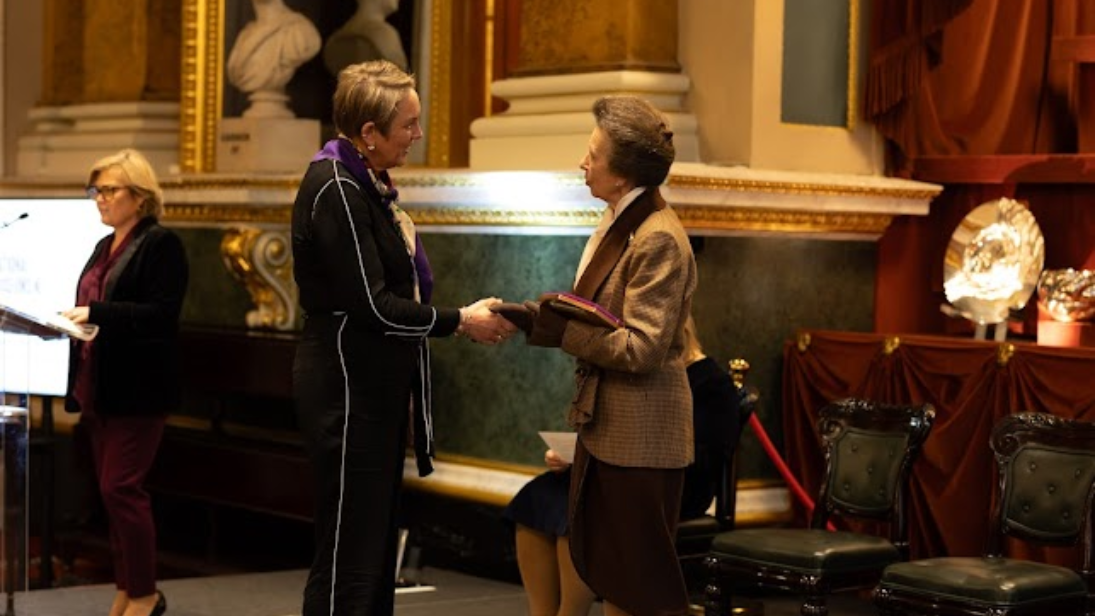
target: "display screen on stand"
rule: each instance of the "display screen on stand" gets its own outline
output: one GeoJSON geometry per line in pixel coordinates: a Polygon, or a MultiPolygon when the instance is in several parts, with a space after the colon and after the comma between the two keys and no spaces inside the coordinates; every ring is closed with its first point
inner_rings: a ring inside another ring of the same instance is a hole
{"type": "MultiPolygon", "coordinates": [[[[97,242],[113,230],[102,223],[96,204],[87,198],[63,199],[0,199],[0,303],[25,313],[42,317],[74,307],[79,277],[97,242]]],[[[52,340],[0,332],[0,392],[8,393],[64,396],[67,383],[67,366],[70,343],[67,338],[52,340]]]]}

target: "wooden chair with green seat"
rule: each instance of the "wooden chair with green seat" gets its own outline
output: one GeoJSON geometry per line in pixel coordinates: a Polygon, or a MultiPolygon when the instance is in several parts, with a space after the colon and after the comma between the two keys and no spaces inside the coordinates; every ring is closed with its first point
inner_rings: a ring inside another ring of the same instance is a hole
{"type": "Polygon", "coordinates": [[[804,597],[800,614],[814,616],[828,615],[827,596],[835,591],[873,587],[887,565],[908,558],[906,507],[908,496],[908,475],[933,424],[935,412],[931,405],[886,405],[858,399],[845,399],[827,405],[819,413],[818,429],[825,459],[825,468],[810,528],[763,528],[728,531],[715,537],[707,560],[708,574],[705,603],[705,616],[727,616],[731,602],[731,585],[794,592],[804,597]],[[882,537],[864,533],[825,530],[832,514],[845,518],[888,521],[889,537],[882,537]]]}
{"type": "Polygon", "coordinates": [[[990,443],[996,458],[999,480],[986,551],[983,557],[940,557],[895,564],[887,567],[873,595],[880,614],[1028,616],[1058,616],[1091,614],[1095,559],[1092,534],[1095,521],[1095,423],[1068,420],[1044,413],[1021,413],[1005,417],[995,425],[990,443]],[[1081,545],[1083,551],[1082,570],[1004,557],[1007,537],[1041,545],[1081,545]]]}

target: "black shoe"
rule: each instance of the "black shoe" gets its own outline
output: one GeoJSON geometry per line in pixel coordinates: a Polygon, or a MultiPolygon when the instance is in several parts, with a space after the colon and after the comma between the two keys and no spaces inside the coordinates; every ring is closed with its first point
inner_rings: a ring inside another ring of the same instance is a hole
{"type": "Polygon", "coordinates": [[[149,616],[163,616],[167,609],[167,604],[165,596],[162,592],[157,590],[158,599],[156,604],[153,609],[149,614],[149,616]]]}

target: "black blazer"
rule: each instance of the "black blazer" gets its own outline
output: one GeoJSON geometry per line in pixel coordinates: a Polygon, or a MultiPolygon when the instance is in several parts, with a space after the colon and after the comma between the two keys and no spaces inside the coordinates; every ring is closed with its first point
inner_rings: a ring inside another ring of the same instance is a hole
{"type": "MultiPolygon", "coordinates": [[[[145,217],[133,231],[134,237],[109,273],[102,301],[89,303],[89,322],[100,327],[92,350],[96,354],[95,395],[95,412],[99,415],[157,415],[176,410],[179,400],[177,337],[179,317],[188,282],[188,262],[182,242],[176,234],[160,225],[152,217],[145,217]]],[[[70,412],[80,412],[80,406],[73,395],[82,342],[73,339],[70,353],[68,388],[64,408],[70,412]]],[[[109,250],[113,234],[99,241],[82,274],[81,279],[104,251],[109,250]]]]}

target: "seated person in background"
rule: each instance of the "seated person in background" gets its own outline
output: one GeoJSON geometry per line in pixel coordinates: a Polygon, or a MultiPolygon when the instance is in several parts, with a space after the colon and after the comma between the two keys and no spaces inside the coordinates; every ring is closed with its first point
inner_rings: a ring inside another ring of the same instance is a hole
{"type": "MultiPolygon", "coordinates": [[[[534,478],[522,488],[503,512],[504,519],[514,524],[518,565],[529,603],[529,616],[586,616],[596,597],[578,575],[572,563],[567,539],[568,497],[570,486],[570,465],[553,450],[545,452],[545,463],[550,470],[534,478]]],[[[693,402],[693,425],[695,444],[695,461],[686,469],[680,516],[682,522],[702,516],[713,503],[723,463],[722,453],[731,458],[741,433],[740,401],[729,373],[714,360],[705,355],[698,340],[693,319],[689,317],[685,326],[686,349],[684,354],[693,402]]]]}
{"type": "Polygon", "coordinates": [[[529,616],[585,616],[596,599],[595,595],[581,579],[572,562],[567,538],[568,502],[571,472],[570,463],[565,461],[554,451],[549,449],[544,456],[545,462],[550,470],[535,477],[520,490],[503,513],[503,518],[514,524],[518,566],[529,603],[529,616]]]}
{"type": "Polygon", "coordinates": [[[741,400],[727,368],[705,354],[698,340],[694,321],[690,316],[685,325],[685,351],[684,355],[693,403],[693,423],[695,458],[692,464],[686,468],[680,515],[681,522],[701,517],[709,509],[716,494],[725,460],[732,458],[742,431],[741,400]]]}

